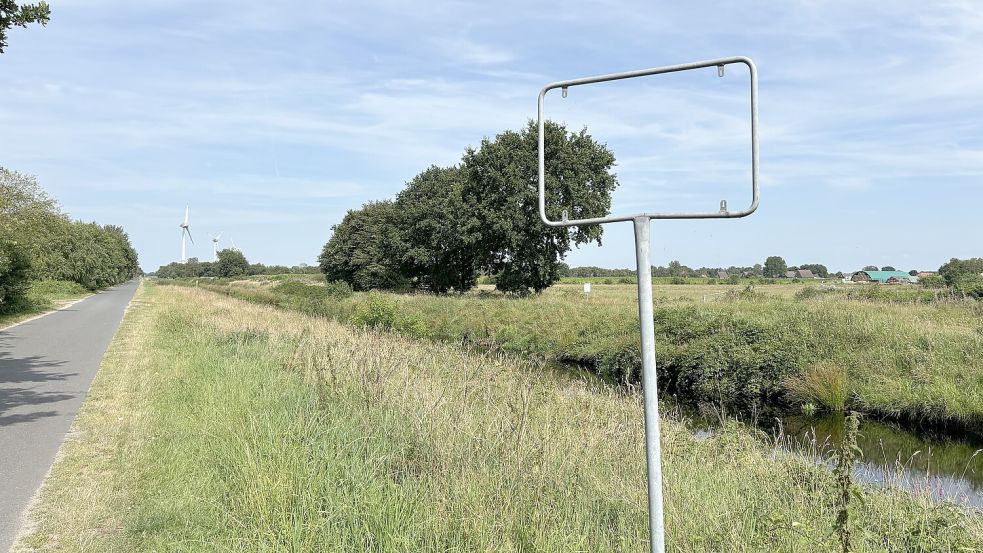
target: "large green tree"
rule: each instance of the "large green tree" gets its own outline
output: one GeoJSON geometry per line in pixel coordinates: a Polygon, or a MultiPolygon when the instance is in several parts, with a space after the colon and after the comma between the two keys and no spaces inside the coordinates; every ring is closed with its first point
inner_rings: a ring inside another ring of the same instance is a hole
{"type": "Polygon", "coordinates": [[[432,166],[415,177],[396,198],[395,207],[397,214],[398,240],[402,243],[398,249],[400,273],[412,281],[414,287],[437,293],[445,293],[452,289],[462,293],[472,288],[478,279],[479,259],[475,249],[481,238],[479,227],[468,223],[469,213],[463,197],[465,186],[465,174],[459,167],[441,168],[432,166]]]}
{"type": "MultiPolygon", "coordinates": [[[[484,139],[477,149],[468,149],[463,158],[463,169],[466,176],[463,197],[469,214],[462,231],[467,236],[481,236],[473,248],[483,267],[495,275],[497,289],[516,294],[539,292],[558,280],[561,260],[573,246],[591,242],[601,243],[602,228],[599,224],[580,227],[548,227],[541,222],[538,213],[538,128],[531,120],[521,132],[507,131],[491,139],[484,139]]],[[[561,124],[549,122],[545,123],[546,211],[551,220],[559,220],[565,211],[570,219],[605,216],[610,210],[612,191],[617,187],[617,179],[611,170],[615,162],[614,155],[606,146],[595,141],[585,130],[570,132],[561,124]]]]}
{"type": "Polygon", "coordinates": [[[329,281],[345,281],[355,290],[396,289],[409,287],[408,279],[399,272],[402,256],[396,207],[393,201],[369,202],[357,210],[350,210],[339,224],[332,227],[333,231],[332,237],[325,245],[318,259],[321,270],[329,281]]]}
{"type": "MultiPolygon", "coordinates": [[[[217,260],[214,264],[215,273],[221,277],[232,277],[246,275],[250,267],[249,263],[243,253],[237,249],[228,248],[217,252],[217,260]]],[[[203,272],[200,268],[197,272],[203,272]]]]}
{"type": "Polygon", "coordinates": [[[763,268],[763,273],[765,277],[774,278],[784,277],[787,269],[786,261],[780,256],[770,256],[765,261],[763,268]]]}
{"type": "Polygon", "coordinates": [[[50,18],[50,6],[42,0],[36,4],[25,4],[19,5],[13,0],[0,0],[0,53],[3,53],[7,45],[7,31],[14,26],[27,27],[28,24],[35,23],[45,26],[50,18]]]}

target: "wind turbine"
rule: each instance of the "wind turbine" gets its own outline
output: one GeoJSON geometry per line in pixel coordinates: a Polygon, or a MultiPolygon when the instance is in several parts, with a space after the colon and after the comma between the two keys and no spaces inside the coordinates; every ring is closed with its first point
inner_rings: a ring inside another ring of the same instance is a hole
{"type": "Polygon", "coordinates": [[[217,261],[217,246],[222,234],[221,232],[216,236],[210,235],[213,243],[213,261],[217,261]]]}
{"type": "Polygon", "coordinates": [[[179,225],[182,230],[182,247],[181,260],[183,264],[187,262],[186,252],[186,248],[185,235],[194,245],[194,242],[190,232],[189,219],[189,206],[186,206],[186,211],[184,221],[183,223],[179,225]]]}

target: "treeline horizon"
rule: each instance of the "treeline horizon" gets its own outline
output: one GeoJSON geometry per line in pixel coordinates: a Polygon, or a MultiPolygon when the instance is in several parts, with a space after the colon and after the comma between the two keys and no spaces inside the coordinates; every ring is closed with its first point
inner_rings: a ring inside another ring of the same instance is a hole
{"type": "MultiPolygon", "coordinates": [[[[750,276],[766,278],[763,264],[757,264],[749,266],[703,266],[695,268],[691,268],[674,260],[667,266],[651,266],[652,277],[699,277],[716,278],[718,272],[725,272],[729,275],[739,275],[746,274],[750,276]]],[[[604,277],[623,277],[636,275],[636,268],[609,268],[592,266],[561,267],[561,276],[577,278],[604,277]]],[[[822,264],[803,264],[801,265],[787,265],[785,271],[810,270],[814,274],[823,278],[842,277],[851,275],[858,271],[831,271],[822,264]]],[[[890,271],[901,270],[888,265],[882,268],[872,266],[865,266],[862,270],[885,270],[890,271]]],[[[924,272],[919,270],[910,269],[903,272],[924,272]]],[[[936,268],[931,272],[937,272],[936,268]]]]}
{"type": "Polygon", "coordinates": [[[35,177],[0,167],[0,312],[9,313],[28,308],[27,292],[34,281],[66,281],[73,282],[91,291],[102,289],[130,280],[141,273],[136,252],[122,227],[74,220],[60,208],[56,200],[46,194],[35,177]]]}
{"type": "Polygon", "coordinates": [[[265,265],[261,263],[249,263],[240,249],[228,248],[219,251],[217,261],[201,261],[196,257],[191,257],[185,262],[173,262],[161,266],[154,272],[147,275],[162,278],[207,278],[211,277],[224,278],[239,276],[249,276],[287,274],[316,274],[320,272],[319,266],[302,263],[294,266],[272,265],[265,265]]]}

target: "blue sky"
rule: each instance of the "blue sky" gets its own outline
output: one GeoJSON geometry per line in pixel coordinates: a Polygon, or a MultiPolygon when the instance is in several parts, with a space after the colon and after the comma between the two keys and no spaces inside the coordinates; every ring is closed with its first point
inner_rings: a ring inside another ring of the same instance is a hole
{"type": "MultiPolygon", "coordinates": [[[[431,164],[454,165],[466,147],[535,117],[536,95],[544,84],[556,80],[735,55],[751,56],[759,68],[762,199],[760,211],[744,220],[654,222],[653,263],[718,266],[751,264],[782,254],[791,264],[821,262],[838,271],[888,263],[900,268],[934,269],[950,257],[983,256],[983,70],[983,3],[975,2],[582,2],[312,2],[54,0],[48,28],[14,29],[0,63],[0,165],[34,175],[73,217],[123,225],[132,237],[146,271],[179,258],[183,206],[191,204],[191,228],[198,241],[189,254],[210,259],[209,232],[231,237],[251,261],[282,264],[312,263],[344,212],[369,200],[391,197],[413,176],[431,164]]],[[[722,80],[713,70],[572,89],[569,98],[549,97],[546,113],[609,144],[618,159],[614,212],[714,208],[724,198],[732,208],[746,203],[749,189],[747,74],[734,66],[722,80]]],[[[581,248],[567,258],[572,265],[633,266],[630,222],[606,227],[604,245],[581,248]]]]}

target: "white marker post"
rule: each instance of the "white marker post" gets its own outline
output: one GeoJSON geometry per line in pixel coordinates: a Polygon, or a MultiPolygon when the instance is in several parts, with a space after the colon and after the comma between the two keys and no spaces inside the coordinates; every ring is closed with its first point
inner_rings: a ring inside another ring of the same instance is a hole
{"type": "MultiPolygon", "coordinates": [[[[662,488],[661,447],[658,406],[650,253],[650,219],[701,219],[746,217],[757,209],[759,202],[759,175],[757,89],[757,72],[753,60],[740,56],[678,65],[555,82],[543,87],[538,98],[538,128],[539,212],[542,220],[547,226],[562,227],[629,221],[634,223],[642,362],[642,384],[643,388],[651,545],[652,553],[665,553],[665,541],[662,488]],[[568,220],[564,211],[560,221],[550,220],[546,213],[545,194],[545,168],[544,111],[545,95],[551,90],[560,88],[565,98],[570,87],[638,77],[715,67],[719,77],[723,77],[725,65],[744,64],[750,72],[751,158],[752,170],[752,201],[748,208],[734,212],[728,211],[726,201],[720,201],[719,211],[688,213],[653,213],[574,220],[568,220]]],[[[589,292],[589,284],[585,284],[585,293],[589,292]]]]}
{"type": "Polygon", "coordinates": [[[585,282],[583,286],[583,291],[587,301],[589,302],[589,299],[591,291],[591,283],[587,282],[585,282]]]}

